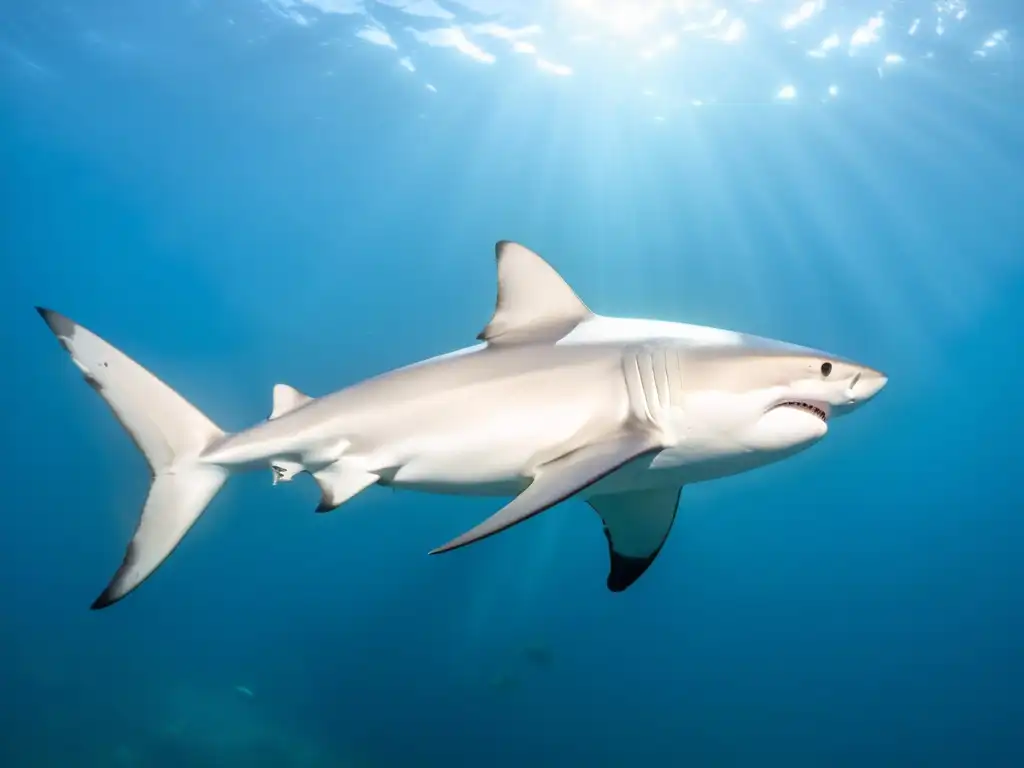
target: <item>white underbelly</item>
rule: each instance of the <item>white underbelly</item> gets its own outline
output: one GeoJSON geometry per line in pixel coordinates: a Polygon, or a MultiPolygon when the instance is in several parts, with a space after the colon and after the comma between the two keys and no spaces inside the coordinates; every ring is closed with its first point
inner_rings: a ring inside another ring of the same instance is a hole
{"type": "Polygon", "coordinates": [[[440,435],[433,439],[422,439],[413,449],[411,445],[407,457],[389,482],[392,487],[429,492],[463,495],[516,495],[526,486],[530,471],[538,454],[548,442],[542,433],[533,434],[509,432],[504,434],[498,433],[489,439],[475,434],[466,434],[461,441],[450,435],[440,435]]]}
{"type": "Polygon", "coordinates": [[[524,489],[538,466],[556,458],[601,434],[609,432],[625,415],[625,396],[605,386],[579,389],[569,397],[552,397],[541,389],[510,398],[500,404],[486,400],[462,403],[457,418],[425,423],[386,448],[396,469],[386,482],[393,487],[459,495],[514,495],[524,489]]]}

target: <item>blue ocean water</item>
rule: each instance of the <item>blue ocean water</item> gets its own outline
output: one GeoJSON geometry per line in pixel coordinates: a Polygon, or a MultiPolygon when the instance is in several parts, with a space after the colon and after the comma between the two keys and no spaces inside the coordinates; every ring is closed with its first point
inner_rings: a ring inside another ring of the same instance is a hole
{"type": "Polygon", "coordinates": [[[179,3],[37,0],[0,7],[0,337],[4,341],[0,524],[0,766],[712,766],[1024,766],[1024,491],[1020,482],[1024,218],[1024,81],[1019,49],[1023,9],[1005,2],[651,2],[499,0],[195,0],[179,3]],[[171,558],[137,593],[101,612],[87,609],[119,564],[147,489],[146,463],[32,310],[37,303],[71,315],[156,373],[230,431],[265,418],[278,381],[316,395],[471,342],[494,308],[494,241],[519,240],[548,258],[596,312],[723,326],[829,350],[885,370],[889,387],[807,453],[749,474],[688,488],[668,544],[648,573],[624,594],[606,591],[607,550],[599,522],[584,504],[572,501],[490,540],[439,558],[425,554],[496,510],[498,500],[445,498],[373,488],[329,515],[312,514],[319,494],[308,478],[271,489],[269,472],[233,479],[171,558]]]}

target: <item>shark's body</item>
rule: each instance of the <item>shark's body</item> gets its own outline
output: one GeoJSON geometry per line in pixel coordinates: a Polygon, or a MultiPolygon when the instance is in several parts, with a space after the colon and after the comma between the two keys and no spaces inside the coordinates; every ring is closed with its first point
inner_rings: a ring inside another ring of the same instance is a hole
{"type": "Polygon", "coordinates": [[[683,485],[730,475],[780,460],[810,446],[826,434],[828,417],[847,412],[874,396],[887,382],[882,373],[819,351],[720,329],[656,321],[610,318],[593,314],[545,261],[519,244],[498,243],[498,298],[495,313],[476,345],[389,372],[316,399],[284,385],[275,386],[273,412],[266,421],[229,436],[149,372],[80,325],[50,310],[39,310],[91,384],[109,404],[148,459],[155,481],[121,568],[92,607],[108,606],[133,590],[163,562],[233,472],[271,467],[275,484],[308,471],[322,489],[318,512],[333,509],[372,484],[437,493],[517,497],[495,515],[434,552],[447,551],[485,538],[573,496],[586,499],[603,519],[611,558],[608,588],[619,592],[634,582],[655,559],[671,528],[683,485]]]}

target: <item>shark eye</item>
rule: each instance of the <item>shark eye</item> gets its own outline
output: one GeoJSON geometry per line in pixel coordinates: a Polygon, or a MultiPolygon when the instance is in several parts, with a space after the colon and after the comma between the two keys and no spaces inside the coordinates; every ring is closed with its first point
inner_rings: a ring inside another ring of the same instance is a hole
{"type": "Polygon", "coordinates": [[[832,371],[833,365],[829,362],[823,362],[820,369],[823,377],[828,377],[832,371]]]}

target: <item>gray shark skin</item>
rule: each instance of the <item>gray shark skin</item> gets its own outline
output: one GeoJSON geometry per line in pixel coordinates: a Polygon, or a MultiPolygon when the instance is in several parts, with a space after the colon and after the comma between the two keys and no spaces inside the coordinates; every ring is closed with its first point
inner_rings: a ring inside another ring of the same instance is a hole
{"type": "Polygon", "coordinates": [[[136,589],[173,551],[232,473],[269,468],[274,485],[308,472],[321,489],[319,512],[331,511],[373,484],[438,494],[515,497],[491,517],[430,553],[446,552],[479,541],[574,497],[585,500],[602,519],[611,558],[606,587],[618,593],[633,584],[655,560],[672,528],[683,486],[740,473],[790,457],[824,438],[832,418],[852,412],[884,388],[887,376],[872,368],[813,349],[720,329],[653,320],[605,317],[591,311],[547,262],[522,245],[504,240],[496,245],[498,285],[494,316],[478,337],[481,343],[397,369],[315,399],[281,383],[274,388],[272,414],[244,432],[227,434],[148,370],[73,320],[48,309],[36,308],[89,383],[100,394],[146,458],[152,474],[152,485],[121,565],[92,608],[108,607],[136,589]]]}

